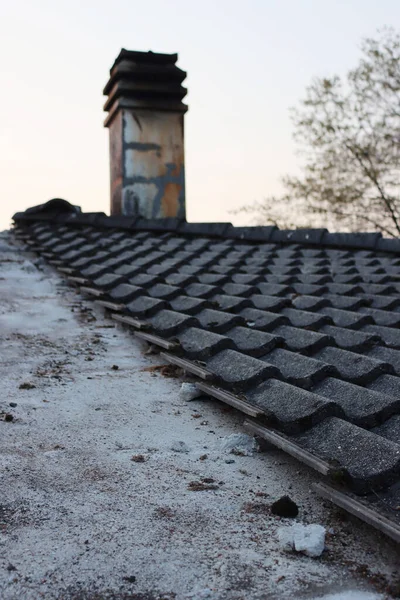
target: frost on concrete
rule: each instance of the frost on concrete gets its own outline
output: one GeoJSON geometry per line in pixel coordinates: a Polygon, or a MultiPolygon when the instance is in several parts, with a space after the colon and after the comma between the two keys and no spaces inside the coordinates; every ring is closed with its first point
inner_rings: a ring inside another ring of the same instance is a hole
{"type": "Polygon", "coordinates": [[[187,382],[183,382],[180,389],[179,396],[182,400],[189,402],[198,398],[204,396],[204,392],[203,392],[197,388],[196,384],[187,382]]]}
{"type": "Polygon", "coordinates": [[[223,439],[220,447],[222,451],[234,454],[245,456],[252,456],[259,449],[258,444],[254,437],[252,437],[244,433],[240,433],[238,434],[232,434],[223,439]]]}
{"type": "Polygon", "coordinates": [[[230,455],[221,452],[221,443],[233,434],[242,434],[243,415],[212,399],[196,406],[179,398],[181,381],[162,377],[158,371],[144,370],[150,365],[159,365],[160,357],[143,356],[145,349],[128,331],[106,317],[41,261],[11,245],[7,234],[0,237],[0,411],[14,415],[11,422],[0,420],[0,600],[100,600],[209,598],[213,600],[302,600],[350,589],[364,588],[372,593],[375,589],[357,573],[360,564],[379,574],[378,580],[390,582],[397,563],[392,546],[357,521],[344,523],[334,511],[309,492],[314,477],[298,463],[278,451],[235,456],[232,464],[225,464],[230,455]],[[275,533],[283,522],[268,510],[272,503],[285,494],[297,501],[300,522],[317,522],[334,529],[336,535],[327,535],[326,550],[319,562],[300,554],[282,553],[275,533]],[[171,447],[178,440],[187,445],[189,452],[172,452],[171,447]],[[205,483],[196,490],[190,482],[205,483]]]}
{"type": "Polygon", "coordinates": [[[300,523],[296,523],[291,526],[281,528],[277,531],[280,546],[283,550],[288,552],[293,551],[305,554],[307,556],[315,558],[321,556],[325,546],[325,540],[326,530],[323,526],[316,524],[304,525],[300,523]]]}
{"type": "Polygon", "coordinates": [[[360,591],[354,590],[348,591],[343,591],[339,593],[330,594],[316,598],[312,600],[385,600],[385,596],[381,594],[377,594],[369,592],[360,591]]]}

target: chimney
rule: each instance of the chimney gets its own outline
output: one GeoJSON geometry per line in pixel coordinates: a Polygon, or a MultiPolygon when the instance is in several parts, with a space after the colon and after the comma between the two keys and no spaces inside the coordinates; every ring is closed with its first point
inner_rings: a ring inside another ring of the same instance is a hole
{"type": "Polygon", "coordinates": [[[156,219],[175,217],[185,219],[184,127],[184,115],[188,107],[181,102],[188,91],[181,85],[187,74],[176,66],[177,54],[164,54],[149,52],[130,51],[122,49],[110,71],[110,78],[103,92],[108,97],[103,109],[109,113],[104,124],[110,131],[111,211],[112,215],[125,215],[156,219]]]}

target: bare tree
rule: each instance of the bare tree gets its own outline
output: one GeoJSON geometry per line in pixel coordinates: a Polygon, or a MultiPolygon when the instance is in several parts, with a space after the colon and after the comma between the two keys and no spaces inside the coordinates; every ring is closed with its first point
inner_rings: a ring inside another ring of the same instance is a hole
{"type": "Polygon", "coordinates": [[[366,38],[362,45],[362,57],[357,67],[349,72],[344,81],[339,77],[313,79],[298,109],[292,109],[292,117],[303,171],[300,177],[288,176],[283,178],[285,193],[280,197],[270,197],[261,202],[238,209],[256,217],[256,222],[273,223],[286,227],[314,225],[353,230],[378,230],[389,236],[400,236],[400,35],[390,28],[385,28],[374,39],[366,38]]]}

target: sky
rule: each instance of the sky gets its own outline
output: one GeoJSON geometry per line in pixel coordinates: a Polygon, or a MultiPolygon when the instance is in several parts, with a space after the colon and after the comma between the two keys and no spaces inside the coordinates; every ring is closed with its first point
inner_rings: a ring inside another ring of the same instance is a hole
{"type": "Polygon", "coordinates": [[[185,117],[186,208],[188,220],[245,223],[248,218],[231,212],[240,207],[281,191],[280,176],[298,170],[289,111],[304,95],[304,90],[314,76],[343,75],[358,62],[361,39],[388,24],[400,30],[400,2],[396,0],[236,0],[163,0],[34,0],[3,0],[0,10],[0,71],[1,79],[0,112],[2,119],[0,127],[0,230],[8,227],[15,212],[57,197],[64,198],[88,211],[110,211],[108,129],[103,128],[103,88],[108,79],[110,67],[121,48],[179,54],[178,66],[189,73],[186,80],[188,112],[185,117]]]}

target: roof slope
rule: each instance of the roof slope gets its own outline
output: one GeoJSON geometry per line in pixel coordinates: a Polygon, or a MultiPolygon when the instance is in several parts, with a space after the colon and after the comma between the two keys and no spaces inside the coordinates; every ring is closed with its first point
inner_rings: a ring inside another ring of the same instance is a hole
{"type": "MultiPolygon", "coordinates": [[[[323,230],[282,232],[274,228],[235,228],[218,224],[202,225],[166,222],[164,231],[160,222],[139,222],[127,217],[109,218],[102,215],[84,215],[74,209],[49,212],[41,208],[41,212],[19,213],[13,219],[30,237],[32,245],[44,256],[119,312],[128,316],[136,327],[165,341],[165,347],[185,368],[253,407],[260,421],[280,432],[300,448],[325,463],[358,494],[385,489],[400,481],[400,240],[385,240],[378,234],[330,234],[323,230]]],[[[399,497],[391,491],[388,497],[391,505],[399,504],[399,497]]]]}

